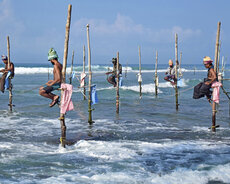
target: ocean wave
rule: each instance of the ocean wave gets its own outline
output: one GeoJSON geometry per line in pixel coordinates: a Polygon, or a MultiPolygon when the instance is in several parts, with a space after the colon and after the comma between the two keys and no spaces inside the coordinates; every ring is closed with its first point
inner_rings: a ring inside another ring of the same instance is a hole
{"type": "MultiPolygon", "coordinates": [[[[173,87],[170,82],[160,82],[159,84],[159,88],[166,88],[173,87]]],[[[185,87],[188,85],[185,83],[189,82],[189,80],[181,79],[179,80],[181,80],[180,87],[185,87]]]]}
{"type": "MultiPolygon", "coordinates": [[[[155,84],[145,84],[143,85],[142,86],[142,93],[155,93],[155,84]]],[[[140,89],[139,85],[135,85],[137,86],[122,86],[121,89],[125,90],[129,90],[137,92],[141,91],[140,90],[140,89]]],[[[158,93],[163,93],[159,88],[158,89],[158,93]]]]}
{"type": "MultiPolygon", "coordinates": [[[[145,84],[143,85],[142,86],[142,93],[155,93],[155,84],[145,84]]],[[[119,88],[122,90],[128,90],[136,92],[139,92],[139,85],[135,85],[137,86],[123,86],[119,88]]],[[[116,89],[112,86],[108,87],[100,88],[97,88],[97,91],[110,90],[116,89]]],[[[83,90],[79,89],[74,89],[73,92],[80,92],[83,90]]],[[[158,93],[163,93],[159,88],[158,89],[158,93]]]]}
{"type": "MultiPolygon", "coordinates": [[[[142,93],[155,93],[155,84],[153,83],[149,84],[143,84],[142,87],[142,93]]],[[[121,86],[120,89],[123,90],[128,90],[132,91],[137,92],[139,93],[140,89],[139,90],[139,85],[134,85],[136,86],[121,86]]],[[[162,88],[170,88],[174,87],[169,83],[171,82],[162,82],[160,83],[159,84],[158,89],[158,93],[164,93],[159,89],[162,88]]],[[[110,87],[97,88],[97,91],[109,90],[113,90],[115,88],[112,86],[108,86],[110,87]]],[[[185,83],[189,82],[189,80],[181,79],[181,86],[179,87],[185,87],[188,85],[185,83]]],[[[80,92],[83,90],[79,89],[74,89],[73,92],[80,92]]],[[[87,89],[87,86],[86,87],[87,89]]]]}
{"type": "MultiPolygon", "coordinates": [[[[53,68],[51,67],[15,67],[15,74],[40,74],[51,73],[53,72],[53,68]]],[[[110,71],[112,71],[113,67],[109,66],[92,65],[92,67],[91,68],[93,73],[104,73],[110,71]]],[[[135,68],[129,66],[127,67],[123,67],[123,73],[127,72],[130,73],[139,73],[139,70],[135,68]]],[[[81,73],[83,71],[83,67],[81,66],[76,66],[78,67],[73,67],[73,71],[77,73],[81,73]]],[[[144,69],[140,72],[145,73],[155,73],[155,71],[154,69],[150,70],[151,69],[144,69]]],[[[194,69],[188,69],[182,68],[181,71],[184,72],[194,72],[194,69]]],[[[167,69],[160,69],[156,72],[161,73],[163,73],[167,71],[167,69]]],[[[71,67],[67,67],[66,72],[69,73],[71,72],[71,67]]],[[[206,70],[195,70],[195,72],[206,72],[206,70]]],[[[85,68],[86,74],[88,71],[88,67],[85,68]]]]}

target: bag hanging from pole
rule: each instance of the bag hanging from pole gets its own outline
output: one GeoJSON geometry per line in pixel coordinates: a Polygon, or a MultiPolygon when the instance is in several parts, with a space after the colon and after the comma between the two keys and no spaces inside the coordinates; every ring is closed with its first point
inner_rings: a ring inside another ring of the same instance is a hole
{"type": "Polygon", "coordinates": [[[91,88],[91,105],[97,104],[98,102],[98,100],[96,90],[96,85],[92,85],[91,88]]]}

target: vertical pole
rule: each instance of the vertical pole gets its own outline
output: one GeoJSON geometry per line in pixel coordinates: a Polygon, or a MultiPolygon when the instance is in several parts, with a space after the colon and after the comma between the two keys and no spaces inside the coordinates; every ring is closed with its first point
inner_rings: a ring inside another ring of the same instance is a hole
{"type": "MultiPolygon", "coordinates": [[[[219,45],[220,31],[221,22],[218,22],[218,26],[217,24],[218,28],[217,29],[216,40],[215,55],[215,60],[214,69],[216,73],[218,69],[218,59],[219,45]]],[[[216,75],[217,76],[218,76],[217,72],[216,75]]]]}
{"type": "Polygon", "coordinates": [[[176,68],[175,75],[175,90],[176,104],[176,110],[178,110],[178,105],[179,107],[178,100],[178,94],[177,79],[178,79],[177,74],[178,59],[178,36],[179,35],[175,34],[175,64],[176,68]]]}
{"type": "Polygon", "coordinates": [[[89,81],[89,90],[88,105],[88,113],[89,111],[88,123],[91,124],[93,123],[92,119],[92,115],[91,100],[91,83],[92,79],[91,64],[91,57],[90,44],[89,29],[89,24],[87,24],[87,36],[88,52],[88,65],[89,81]]]}
{"type": "Polygon", "coordinates": [[[180,57],[179,70],[179,77],[182,77],[181,66],[182,56],[182,52],[180,52],[180,57]]]}
{"type": "Polygon", "coordinates": [[[218,55],[217,66],[217,78],[218,76],[220,71],[219,68],[220,56],[221,42],[220,40],[218,51],[218,55]]]}
{"type": "Polygon", "coordinates": [[[223,86],[224,71],[224,56],[222,56],[222,61],[221,74],[221,82],[223,86]]]}
{"type": "MultiPolygon", "coordinates": [[[[62,83],[65,83],[66,81],[66,69],[68,53],[69,34],[70,30],[71,16],[72,5],[70,3],[68,6],[68,13],[66,27],[65,41],[64,46],[64,55],[63,60],[62,77],[62,83]]],[[[61,137],[60,139],[62,147],[64,147],[65,149],[66,141],[66,132],[65,119],[65,115],[61,113],[60,114],[61,133],[61,137]]],[[[61,91],[61,100],[63,97],[63,91],[61,91]]]]}
{"type": "Polygon", "coordinates": [[[119,114],[119,52],[117,52],[117,65],[116,72],[117,78],[116,85],[117,83],[116,90],[116,113],[119,114]]]}
{"type": "Polygon", "coordinates": [[[158,58],[158,51],[156,51],[156,57],[155,70],[155,96],[159,95],[158,94],[158,79],[157,72],[158,58]]]}
{"type": "Polygon", "coordinates": [[[70,76],[69,81],[70,79],[70,84],[72,84],[72,79],[73,67],[74,55],[74,51],[73,49],[72,58],[71,69],[70,76]]]}
{"type": "MultiPolygon", "coordinates": [[[[85,73],[85,45],[83,45],[83,73],[85,73]]],[[[84,82],[83,95],[84,93],[83,97],[84,95],[83,100],[86,100],[86,92],[85,83],[85,79],[84,82]]]]}
{"type": "Polygon", "coordinates": [[[141,82],[142,84],[141,71],[141,56],[140,45],[139,47],[139,78],[138,76],[139,88],[140,98],[142,98],[142,89],[141,82]]]}
{"type": "MultiPolygon", "coordinates": [[[[217,29],[216,41],[215,54],[215,58],[214,71],[216,72],[216,76],[218,76],[217,69],[218,71],[218,58],[219,44],[220,34],[220,30],[221,22],[218,22],[217,29]]],[[[213,102],[212,107],[212,131],[215,132],[216,130],[216,104],[217,103],[213,102]]]]}
{"type": "MultiPolygon", "coordinates": [[[[13,108],[12,99],[13,95],[12,94],[12,90],[11,79],[9,76],[9,109],[11,113],[12,111],[12,106],[13,108]]],[[[11,64],[10,63],[10,45],[9,36],[7,36],[7,44],[8,58],[8,67],[9,69],[11,64]]]]}

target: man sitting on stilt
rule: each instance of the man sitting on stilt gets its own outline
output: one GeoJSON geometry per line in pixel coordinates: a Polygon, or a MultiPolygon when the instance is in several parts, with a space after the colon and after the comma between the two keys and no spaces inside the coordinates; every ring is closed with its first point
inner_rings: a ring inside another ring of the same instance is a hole
{"type": "Polygon", "coordinates": [[[206,56],[205,56],[203,60],[204,67],[208,69],[207,78],[204,79],[204,82],[199,83],[198,85],[194,87],[194,92],[193,97],[194,99],[198,99],[202,97],[206,96],[210,103],[211,99],[212,91],[211,93],[210,89],[212,85],[217,79],[216,74],[214,70],[214,65],[213,67],[212,62],[213,62],[210,57],[206,56]]]}
{"type": "Polygon", "coordinates": [[[168,81],[173,85],[175,85],[176,80],[175,76],[176,70],[176,66],[173,65],[173,62],[170,58],[169,62],[169,66],[165,74],[168,76],[164,77],[164,80],[168,81]]]}
{"type": "MultiPolygon", "coordinates": [[[[115,87],[116,87],[117,83],[116,84],[116,79],[115,79],[117,76],[117,58],[112,58],[113,67],[113,71],[111,72],[107,72],[106,75],[113,74],[109,76],[107,80],[107,81],[115,87]]],[[[118,71],[119,69],[119,73],[118,75],[122,74],[122,66],[123,65],[119,64],[119,68],[118,71]]]]}
{"type": "MultiPolygon", "coordinates": [[[[5,65],[5,69],[0,70],[0,72],[4,73],[3,74],[1,78],[0,79],[0,90],[3,94],[6,86],[6,80],[8,80],[8,78],[13,79],[14,75],[14,65],[10,60],[10,65],[8,65],[8,57],[4,55],[2,55],[2,60],[5,65]]],[[[7,90],[9,87],[10,86],[7,86],[7,90]]]]}
{"type": "Polygon", "coordinates": [[[60,88],[61,84],[62,76],[61,72],[62,70],[62,63],[61,65],[58,61],[58,56],[56,52],[52,47],[49,51],[48,55],[48,59],[54,66],[53,71],[54,79],[47,82],[45,87],[42,86],[39,91],[39,93],[40,95],[45,97],[51,99],[52,101],[49,106],[52,107],[59,102],[59,96],[52,93],[51,92],[60,88]]]}

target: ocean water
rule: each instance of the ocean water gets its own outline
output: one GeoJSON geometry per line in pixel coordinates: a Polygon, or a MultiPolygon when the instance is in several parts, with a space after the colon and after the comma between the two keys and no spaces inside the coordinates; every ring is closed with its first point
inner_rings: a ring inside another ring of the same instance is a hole
{"type": "MultiPolygon", "coordinates": [[[[128,184],[134,183],[139,184],[230,184],[230,133],[229,102],[226,96],[221,92],[217,115],[217,123],[221,127],[214,133],[210,130],[212,114],[212,109],[205,98],[197,100],[192,99],[193,87],[205,78],[207,71],[202,65],[186,65],[182,67],[183,75],[179,98],[180,109],[176,112],[175,103],[174,88],[168,83],[163,80],[167,65],[159,65],[159,94],[155,98],[154,79],[154,66],[148,65],[143,65],[142,81],[142,99],[139,98],[139,85],[137,79],[138,65],[123,66],[123,85],[120,89],[120,114],[116,115],[116,91],[106,80],[105,73],[110,66],[100,65],[92,65],[93,83],[97,85],[97,92],[99,103],[94,106],[93,116],[94,124],[90,126],[88,122],[88,105],[87,100],[84,101],[79,87],[79,82],[76,77],[73,81],[74,90],[72,98],[75,109],[66,113],[67,140],[76,143],[72,145],[62,149],[59,139],[61,135],[58,106],[49,109],[50,100],[44,98],[38,95],[39,86],[43,85],[48,80],[48,67],[44,65],[16,64],[15,78],[13,80],[13,102],[14,106],[12,114],[8,110],[8,91],[0,95],[1,104],[0,113],[0,183],[29,183],[74,183],[99,184],[103,183],[128,184]],[[127,69],[127,77],[124,76],[127,69]]],[[[74,70],[79,76],[82,66],[75,66],[74,70]]],[[[230,82],[224,81],[224,88],[230,91],[230,82]]],[[[49,72],[49,78],[52,79],[52,70],[50,65],[49,72]]],[[[225,77],[230,78],[228,65],[225,77]]],[[[68,67],[67,72],[69,77],[70,68],[68,67]]]]}

